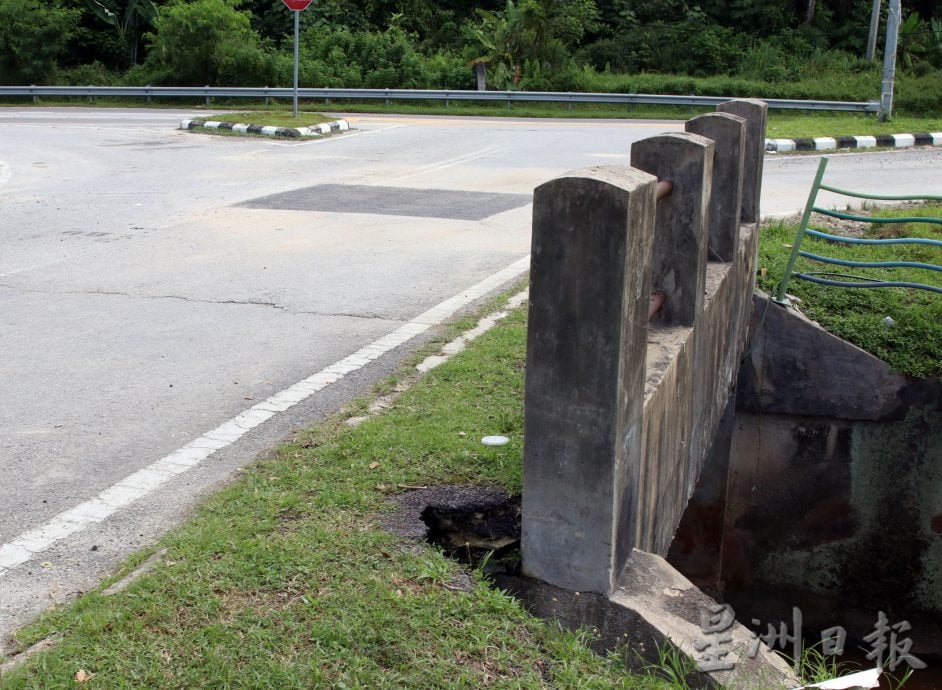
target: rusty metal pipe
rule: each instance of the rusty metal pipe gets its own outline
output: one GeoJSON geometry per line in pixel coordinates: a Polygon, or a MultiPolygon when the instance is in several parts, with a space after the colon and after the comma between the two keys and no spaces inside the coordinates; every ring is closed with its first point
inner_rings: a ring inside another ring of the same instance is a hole
{"type": "Polygon", "coordinates": [[[665,292],[661,290],[657,290],[651,295],[649,303],[648,320],[651,321],[656,317],[665,303],[666,302],[667,296],[665,292]]]}
{"type": "Polygon", "coordinates": [[[672,181],[668,180],[658,180],[656,188],[656,199],[661,200],[672,194],[673,185],[672,181]]]}

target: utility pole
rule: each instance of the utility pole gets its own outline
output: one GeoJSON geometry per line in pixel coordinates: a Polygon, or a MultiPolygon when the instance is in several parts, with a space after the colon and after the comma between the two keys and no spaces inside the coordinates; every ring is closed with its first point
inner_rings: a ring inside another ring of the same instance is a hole
{"type": "Polygon", "coordinates": [[[886,39],[884,53],[884,64],[880,105],[878,116],[879,121],[888,121],[892,115],[898,33],[901,17],[901,5],[900,0],[889,0],[889,6],[886,39]]]}
{"type": "Polygon", "coordinates": [[[873,0],[871,17],[866,56],[867,62],[873,62],[875,57],[877,37],[880,20],[880,13],[882,0],[873,0]]]}

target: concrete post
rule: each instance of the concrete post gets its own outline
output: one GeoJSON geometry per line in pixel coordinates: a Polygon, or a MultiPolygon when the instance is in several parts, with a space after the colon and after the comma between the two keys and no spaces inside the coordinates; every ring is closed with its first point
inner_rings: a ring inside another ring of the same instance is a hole
{"type": "Polygon", "coordinates": [[[710,195],[714,145],[712,141],[694,134],[672,132],[632,143],[630,154],[632,166],[674,183],[671,195],[657,203],[657,208],[652,273],[653,288],[663,290],[668,294],[661,321],[666,325],[692,326],[703,305],[708,244],[707,221],[707,206],[710,195]]]}
{"type": "Polygon", "coordinates": [[[478,62],[474,64],[474,69],[476,80],[476,86],[478,91],[486,91],[486,62],[478,62]]]}
{"type": "Polygon", "coordinates": [[[886,37],[885,41],[883,73],[881,85],[881,97],[878,118],[881,122],[886,122],[892,117],[898,37],[901,20],[901,0],[889,0],[888,9],[886,37]]]}
{"type": "Polygon", "coordinates": [[[699,116],[688,121],[685,128],[687,132],[700,135],[714,141],[714,158],[712,174],[712,184],[708,215],[709,245],[709,260],[732,262],[738,250],[745,134],[746,122],[744,118],[726,113],[712,113],[699,116]]]}
{"type": "Polygon", "coordinates": [[[765,151],[765,138],[768,106],[765,102],[755,99],[737,99],[719,105],[716,111],[740,116],[746,120],[746,136],[744,152],[742,204],[741,221],[745,223],[758,223],[760,219],[760,201],[763,166],[765,151]]]}
{"type": "Polygon", "coordinates": [[[626,167],[607,166],[580,170],[536,188],[534,200],[525,408],[524,482],[522,532],[523,569],[526,574],[571,591],[612,592],[617,574],[631,552],[644,395],[648,303],[651,292],[651,259],[656,178],[626,167]]]}

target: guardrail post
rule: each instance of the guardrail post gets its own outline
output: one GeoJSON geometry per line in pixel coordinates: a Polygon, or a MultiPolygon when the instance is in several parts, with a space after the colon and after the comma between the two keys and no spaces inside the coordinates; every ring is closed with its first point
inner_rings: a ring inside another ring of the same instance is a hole
{"type": "Polygon", "coordinates": [[[534,198],[525,406],[524,485],[522,527],[523,570],[527,574],[568,590],[609,593],[634,543],[644,393],[656,177],[620,165],[581,169],[537,187],[534,198]]]}
{"type": "Polygon", "coordinates": [[[265,89],[265,96],[264,101],[266,106],[270,105],[270,98],[267,91],[269,87],[266,84],[265,89]]]}
{"type": "MultiPolygon", "coordinates": [[[[33,95],[33,100],[34,104],[39,102],[39,97],[34,92],[33,95]]],[[[33,90],[37,87],[34,84],[30,86],[30,89],[33,90]]]]}
{"type": "Polygon", "coordinates": [[[151,85],[146,85],[145,88],[147,94],[146,96],[146,100],[147,104],[152,102],[152,98],[148,91],[151,87],[151,85]]]}
{"type": "Polygon", "coordinates": [[[746,133],[744,154],[741,222],[746,223],[758,223],[760,219],[760,202],[763,165],[765,153],[765,137],[768,106],[765,102],[755,99],[739,99],[720,104],[717,108],[718,112],[729,113],[746,119],[746,133]]]}
{"type": "Polygon", "coordinates": [[[657,204],[652,273],[653,286],[668,293],[661,320],[667,325],[692,326],[703,306],[709,236],[707,229],[707,210],[710,194],[714,152],[714,142],[696,134],[670,133],[634,142],[630,150],[631,166],[673,183],[672,193],[657,204]]]}
{"type": "MultiPolygon", "coordinates": [[[[205,103],[208,107],[211,103],[211,97],[207,91],[205,98],[205,103]]],[[[204,88],[208,90],[210,88],[207,84],[204,88]]]]}
{"type": "Polygon", "coordinates": [[[715,141],[711,192],[708,211],[709,259],[725,262],[732,262],[738,250],[743,177],[744,145],[746,122],[744,118],[728,113],[709,113],[689,120],[685,127],[687,132],[700,135],[715,141]]]}

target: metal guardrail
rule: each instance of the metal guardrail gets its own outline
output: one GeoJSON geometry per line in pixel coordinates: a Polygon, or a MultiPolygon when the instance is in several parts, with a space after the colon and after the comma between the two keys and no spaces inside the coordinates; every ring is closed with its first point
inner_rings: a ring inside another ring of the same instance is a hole
{"type": "Polygon", "coordinates": [[[824,184],[822,180],[828,161],[824,156],[820,161],[784,272],[773,300],[781,304],[787,304],[787,286],[792,277],[823,285],[852,288],[902,287],[919,289],[942,294],[942,288],[920,283],[884,280],[841,273],[819,272],[794,272],[795,264],[799,256],[814,261],[831,265],[854,268],[912,268],[942,272],[942,265],[921,262],[899,261],[855,261],[824,256],[802,250],[802,240],[808,235],[835,243],[866,245],[884,245],[917,244],[942,247],[942,240],[909,237],[885,239],[850,237],[828,233],[809,227],[810,217],[814,213],[845,220],[875,224],[925,223],[942,225],[942,218],[923,216],[901,217],[873,217],[838,212],[815,205],[818,192],[823,190],[846,196],[863,199],[887,201],[942,201],[942,196],[930,195],[883,195],[855,192],[824,184]]]}
{"type": "MultiPolygon", "coordinates": [[[[714,106],[731,99],[727,97],[610,93],[507,91],[422,90],[400,89],[363,89],[301,88],[298,92],[299,98],[332,100],[421,100],[456,101],[495,101],[509,104],[517,102],[595,103],[637,105],[651,105],[714,106]]],[[[52,96],[84,97],[207,98],[280,98],[291,99],[294,92],[291,88],[245,87],[185,87],[67,86],[0,86],[0,96],[31,96],[35,99],[52,96]]],[[[857,102],[774,99],[763,99],[770,108],[831,111],[876,112],[879,107],[879,101],[857,102]]]]}

